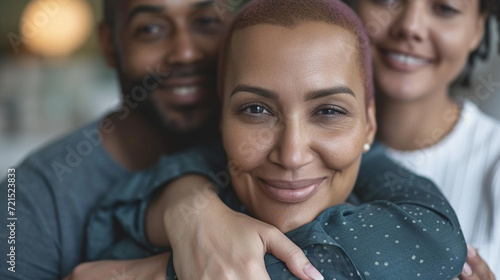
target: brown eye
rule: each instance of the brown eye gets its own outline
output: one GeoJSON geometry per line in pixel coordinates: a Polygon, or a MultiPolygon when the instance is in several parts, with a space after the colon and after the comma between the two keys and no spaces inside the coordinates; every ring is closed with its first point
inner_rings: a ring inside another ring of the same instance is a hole
{"type": "Polygon", "coordinates": [[[160,27],[156,25],[147,25],[145,26],[140,28],[138,31],[139,34],[143,34],[152,35],[156,34],[160,32],[160,27]]]}
{"type": "Polygon", "coordinates": [[[220,30],[222,26],[222,22],[219,17],[215,16],[216,17],[208,16],[203,16],[205,17],[200,17],[195,19],[193,24],[194,28],[200,32],[205,33],[215,33],[220,30]]]}
{"type": "Polygon", "coordinates": [[[347,114],[347,111],[342,108],[335,106],[333,107],[319,108],[314,115],[343,115],[347,114]]]}
{"type": "Polygon", "coordinates": [[[247,107],[242,110],[247,113],[254,114],[270,114],[270,112],[265,108],[261,106],[257,105],[251,105],[247,107]]]}
{"type": "Polygon", "coordinates": [[[381,5],[394,6],[399,6],[401,1],[402,0],[372,0],[375,2],[381,5]]]}
{"type": "Polygon", "coordinates": [[[339,112],[339,111],[332,109],[323,109],[321,110],[316,114],[321,115],[329,115],[338,114],[339,112]]]}
{"type": "Polygon", "coordinates": [[[200,27],[206,27],[204,28],[213,27],[218,27],[221,23],[220,19],[217,17],[201,17],[196,20],[196,24],[200,27]]]}
{"type": "Polygon", "coordinates": [[[437,14],[448,17],[451,16],[455,15],[460,13],[460,11],[449,5],[444,4],[440,4],[435,6],[434,5],[434,9],[437,14]]]}
{"type": "Polygon", "coordinates": [[[166,26],[159,24],[146,24],[137,28],[134,35],[140,39],[147,40],[151,40],[160,39],[168,35],[168,29],[166,26]]]}

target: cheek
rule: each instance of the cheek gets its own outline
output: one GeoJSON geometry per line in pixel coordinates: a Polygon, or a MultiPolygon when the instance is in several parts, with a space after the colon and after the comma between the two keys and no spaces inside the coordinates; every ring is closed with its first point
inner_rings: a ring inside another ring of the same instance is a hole
{"type": "Polygon", "coordinates": [[[468,38],[462,34],[455,32],[444,32],[437,34],[433,34],[434,38],[435,46],[441,58],[454,68],[454,73],[461,71],[464,66],[469,55],[469,50],[465,47],[470,43],[468,38]]]}
{"type": "Polygon", "coordinates": [[[140,77],[148,74],[148,68],[155,69],[158,67],[162,70],[163,60],[164,56],[166,47],[159,44],[155,46],[140,45],[136,43],[132,43],[125,48],[121,55],[121,61],[123,70],[131,76],[136,77],[140,77]]]}
{"type": "Polygon", "coordinates": [[[260,166],[266,159],[272,147],[273,129],[265,126],[245,125],[237,121],[233,116],[223,118],[221,126],[223,142],[226,153],[231,165],[231,169],[233,173],[248,172],[260,166]]]}
{"type": "Polygon", "coordinates": [[[217,55],[219,48],[220,43],[222,39],[222,34],[214,34],[212,35],[201,35],[196,37],[194,43],[195,41],[196,47],[197,49],[204,54],[211,57],[215,57],[217,55]]]}
{"type": "Polygon", "coordinates": [[[314,137],[316,140],[316,150],[318,154],[329,169],[341,171],[349,168],[355,164],[359,158],[362,152],[363,146],[366,140],[362,123],[361,122],[356,125],[348,126],[334,130],[320,133],[314,137]]]}
{"type": "MultiPolygon", "coordinates": [[[[376,8],[372,7],[364,7],[364,4],[359,4],[358,14],[362,21],[368,36],[372,42],[378,41],[385,36],[389,27],[391,23],[391,19],[394,17],[389,11],[376,8]]],[[[360,0],[365,1],[367,0],[360,0]]]]}

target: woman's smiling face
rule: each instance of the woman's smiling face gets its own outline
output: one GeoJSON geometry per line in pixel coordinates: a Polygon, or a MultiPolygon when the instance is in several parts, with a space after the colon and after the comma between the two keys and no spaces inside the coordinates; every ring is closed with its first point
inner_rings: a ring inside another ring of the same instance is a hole
{"type": "Polygon", "coordinates": [[[479,0],[421,0],[417,1],[403,0],[357,0],[357,12],[364,23],[371,40],[375,79],[378,91],[387,97],[402,101],[410,101],[417,100],[440,93],[447,94],[449,85],[456,79],[466,63],[468,56],[479,44],[483,35],[485,20],[485,16],[479,14],[479,0]]]}
{"type": "Polygon", "coordinates": [[[357,174],[364,144],[372,142],[375,130],[373,101],[366,110],[365,98],[364,77],[359,68],[356,37],[350,32],[336,25],[319,22],[304,22],[290,28],[275,25],[261,24],[239,30],[233,34],[229,51],[223,94],[223,109],[221,127],[224,144],[231,167],[232,184],[239,198],[254,216],[287,232],[312,220],[325,209],[333,205],[343,203],[352,190],[357,174]]]}

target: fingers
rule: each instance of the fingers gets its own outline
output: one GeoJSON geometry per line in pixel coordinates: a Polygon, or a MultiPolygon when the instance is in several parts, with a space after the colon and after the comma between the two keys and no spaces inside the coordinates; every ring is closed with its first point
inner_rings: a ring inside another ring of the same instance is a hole
{"type": "Polygon", "coordinates": [[[285,262],[288,268],[294,275],[300,279],[304,279],[323,280],[324,278],[321,274],[309,261],[302,250],[285,236],[285,235],[277,229],[266,235],[261,237],[268,253],[272,254],[277,258],[285,262]]]}
{"type": "Polygon", "coordinates": [[[462,280],[494,280],[496,279],[492,272],[489,268],[487,264],[481,257],[473,247],[469,245],[467,245],[468,248],[467,261],[464,265],[460,278],[462,280]]]}

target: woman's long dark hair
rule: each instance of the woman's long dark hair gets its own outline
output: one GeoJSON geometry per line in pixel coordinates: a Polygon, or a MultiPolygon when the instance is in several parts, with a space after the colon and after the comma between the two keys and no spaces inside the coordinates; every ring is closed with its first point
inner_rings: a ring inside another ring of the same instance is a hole
{"type": "MultiPolygon", "coordinates": [[[[469,57],[465,68],[460,79],[459,80],[461,85],[466,86],[470,86],[472,73],[474,69],[475,64],[479,61],[486,61],[488,58],[491,49],[493,45],[491,41],[492,39],[492,21],[495,20],[500,24],[500,0],[480,0],[479,6],[480,4],[479,10],[480,14],[487,14],[488,18],[486,22],[485,31],[482,41],[479,46],[469,57]]],[[[498,50],[500,54],[500,25],[497,31],[498,31],[498,50]]]]}

